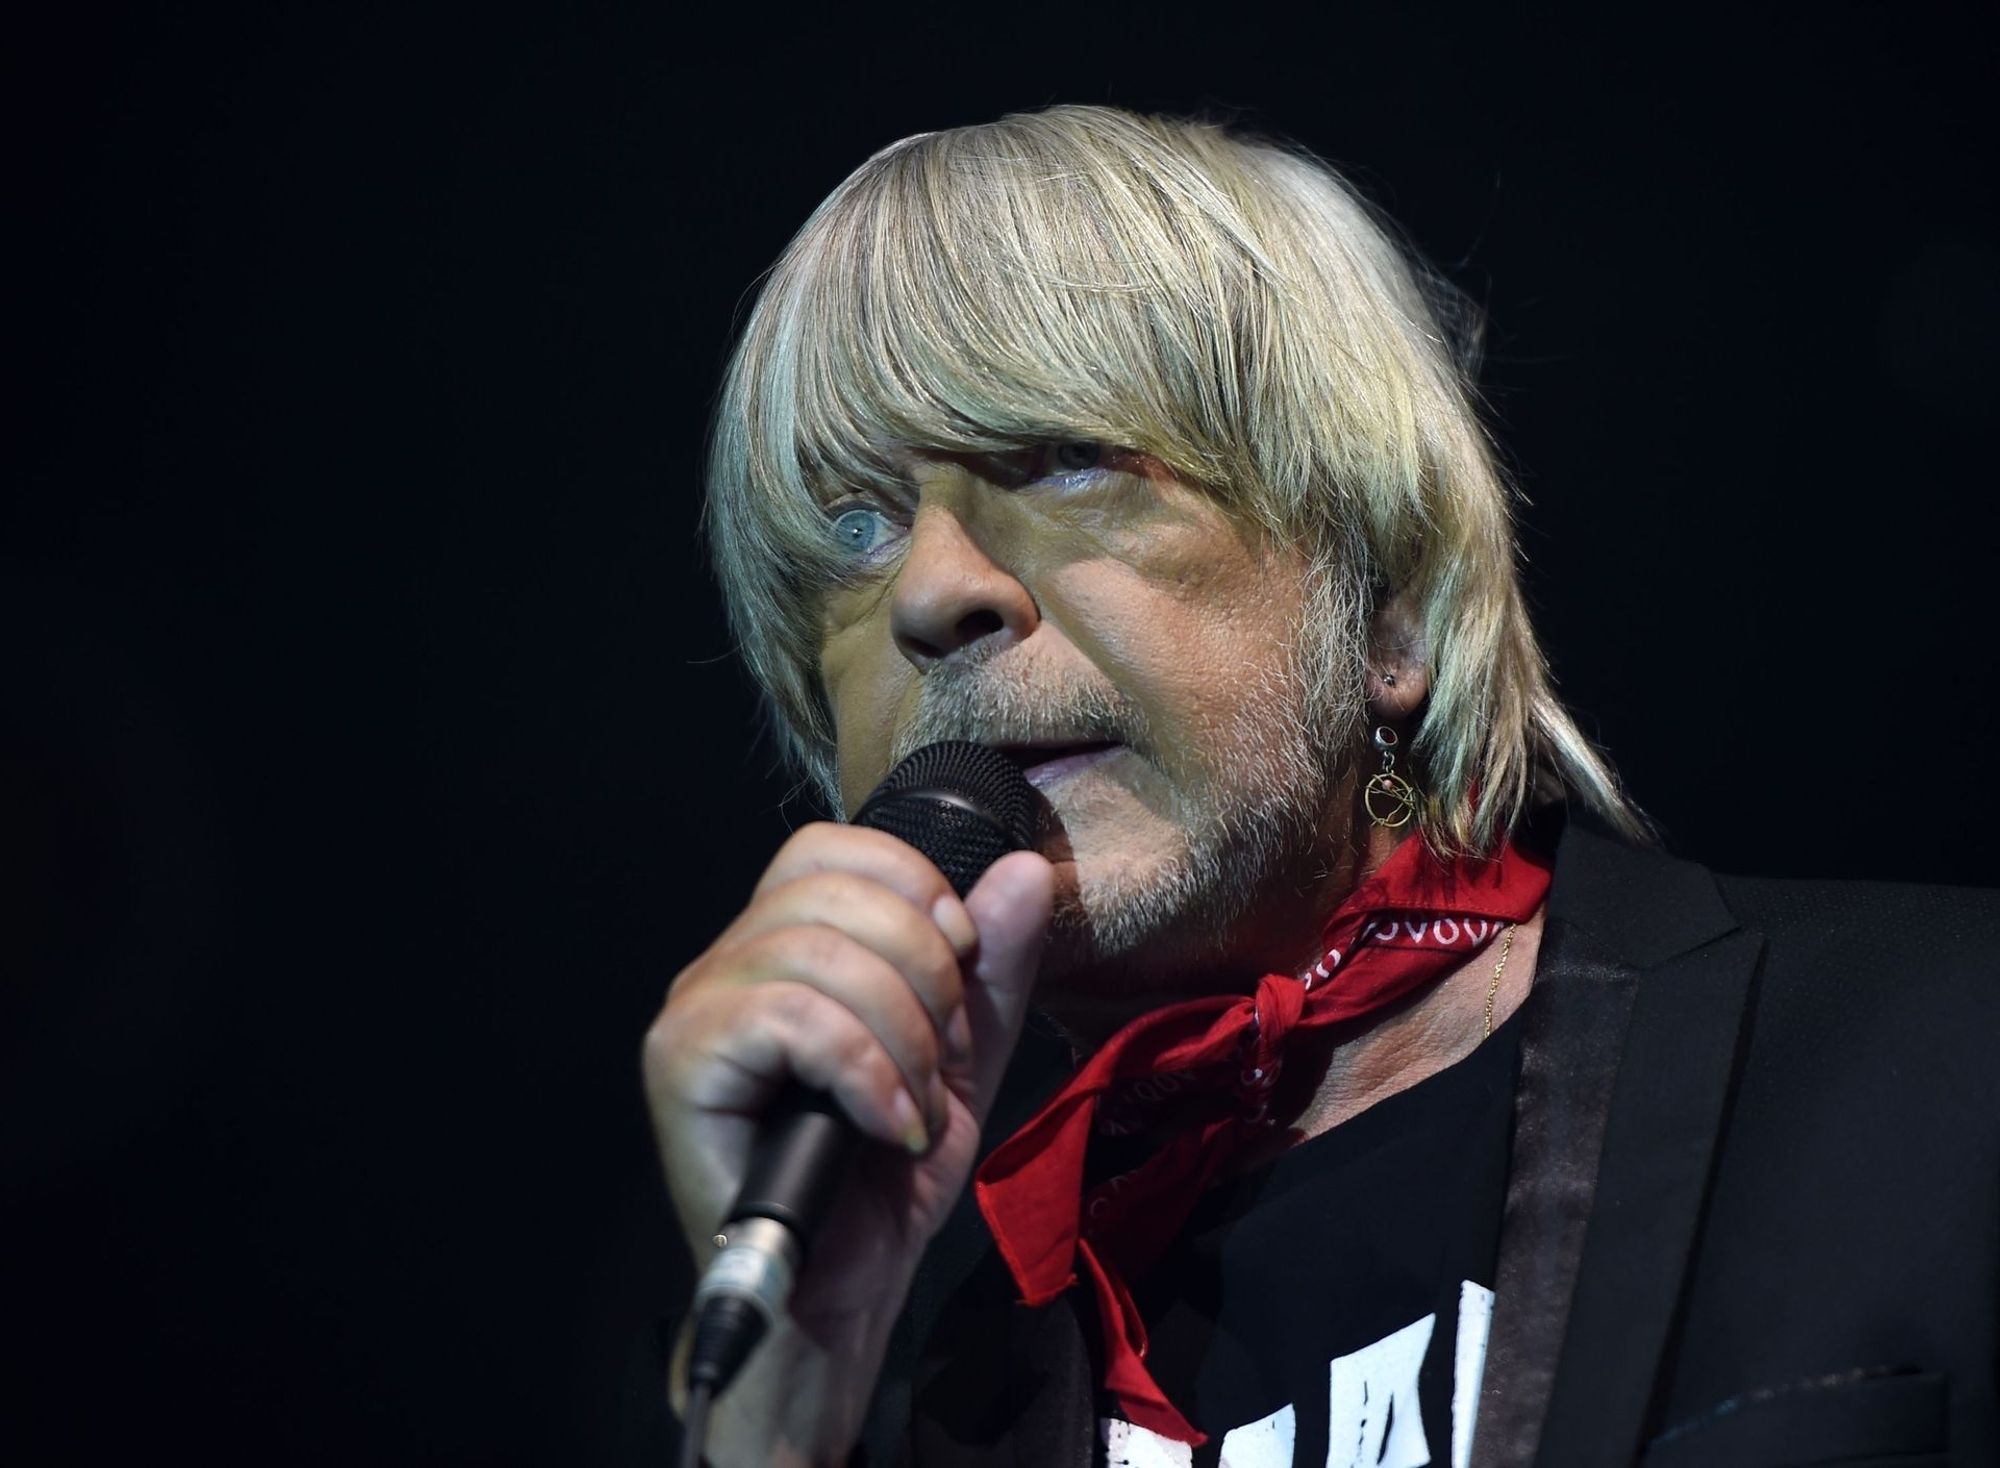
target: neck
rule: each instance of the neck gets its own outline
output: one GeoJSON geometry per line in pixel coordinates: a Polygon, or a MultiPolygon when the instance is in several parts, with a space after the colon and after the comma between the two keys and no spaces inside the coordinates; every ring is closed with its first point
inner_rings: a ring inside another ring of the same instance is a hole
{"type": "Polygon", "coordinates": [[[1290,1128],[1275,1138],[1278,1148],[1325,1131],[1468,1056],[1486,1038],[1487,1001],[1492,997],[1491,1024],[1496,1029],[1519,1008],[1532,987],[1545,912],[1544,908],[1515,927],[1510,944],[1503,937],[1402,1004],[1352,1026],[1301,1037],[1302,1050],[1295,1060],[1299,1090],[1292,1099],[1290,1128]]]}

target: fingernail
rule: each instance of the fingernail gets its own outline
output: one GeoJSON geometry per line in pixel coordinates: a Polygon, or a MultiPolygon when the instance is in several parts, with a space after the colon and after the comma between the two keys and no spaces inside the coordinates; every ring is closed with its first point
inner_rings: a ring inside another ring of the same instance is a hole
{"type": "Polygon", "coordinates": [[[947,895],[938,898],[931,908],[933,919],[959,957],[964,958],[973,951],[977,943],[977,932],[962,904],[955,896],[947,895]]]}
{"type": "Polygon", "coordinates": [[[894,1097],[893,1108],[896,1123],[901,1132],[902,1144],[912,1156],[922,1156],[929,1150],[929,1135],[913,1097],[906,1089],[899,1089],[894,1097]]]}
{"type": "Polygon", "coordinates": [[[960,1065],[970,1058],[972,1038],[968,1014],[962,1003],[953,1012],[946,1024],[943,1033],[947,1064],[960,1065]]]}

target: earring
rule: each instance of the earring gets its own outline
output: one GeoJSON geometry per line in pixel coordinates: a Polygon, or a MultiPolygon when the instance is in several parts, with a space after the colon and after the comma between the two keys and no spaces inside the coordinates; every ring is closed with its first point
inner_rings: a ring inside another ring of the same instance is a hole
{"type": "Polygon", "coordinates": [[[1381,769],[1367,780],[1363,792],[1364,808],[1375,825],[1393,829],[1407,825],[1416,814],[1420,799],[1419,793],[1409,781],[1395,772],[1395,752],[1399,741],[1394,729],[1385,725],[1374,728],[1372,740],[1382,757],[1381,769]]]}

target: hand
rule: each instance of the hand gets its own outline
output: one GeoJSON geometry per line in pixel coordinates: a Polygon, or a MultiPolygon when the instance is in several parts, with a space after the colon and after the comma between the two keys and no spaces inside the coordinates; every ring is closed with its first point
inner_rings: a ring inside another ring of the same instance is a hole
{"type": "Polygon", "coordinates": [[[980,1131],[1019,1035],[1048,923],[1054,874],[1040,855],[1018,851],[996,863],[961,903],[932,863],[907,844],[874,830],[820,823],[799,830],[774,857],[743,913],[675,981],[646,1041],[643,1073],[672,1199],[696,1261],[708,1258],[710,1238],[739,1189],[761,1114],[792,1080],[828,1093],[867,1139],[842,1193],[821,1229],[792,1301],[792,1322],[820,1340],[852,1339],[852,1322],[866,1318],[885,1331],[901,1304],[917,1259],[960,1195],[977,1152],[980,1131]]]}

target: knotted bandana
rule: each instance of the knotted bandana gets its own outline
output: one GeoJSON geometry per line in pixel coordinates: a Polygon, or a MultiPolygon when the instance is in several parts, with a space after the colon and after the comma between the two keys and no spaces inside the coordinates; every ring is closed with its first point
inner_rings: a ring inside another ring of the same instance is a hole
{"type": "Polygon", "coordinates": [[[1144,1364],[1147,1336],[1128,1284],[1154,1265],[1181,1228],[1200,1194],[1246,1144],[1275,1123],[1267,1109],[1292,1034],[1356,1019],[1389,1005],[1472,958],[1506,927],[1534,915],[1550,886],[1547,866],[1508,842],[1492,859],[1440,861],[1418,840],[1408,840],[1336,910],[1324,930],[1322,959],[1302,975],[1266,974],[1252,996],[1220,993],[1171,1005],[1140,1017],[1112,1036],[1039,1113],[991,1154],[975,1174],[975,1196],[1026,1305],[1045,1305],[1084,1276],[1093,1290],[1104,1340],[1105,1386],[1125,1420],[1178,1441],[1197,1445],[1206,1440],[1167,1399],[1144,1364]],[[1195,1120],[1141,1165],[1085,1190],[1085,1161],[1091,1136],[1139,1130],[1134,1116],[1167,1097],[1196,1100],[1195,1120]]]}

